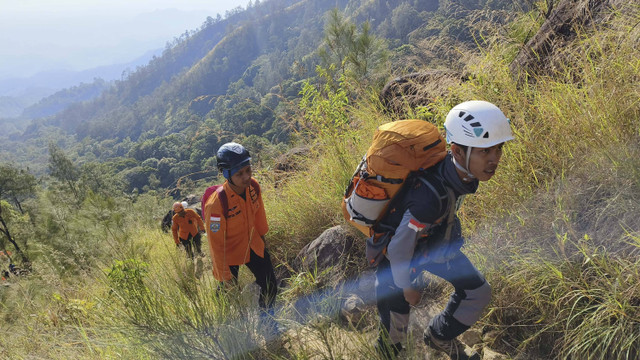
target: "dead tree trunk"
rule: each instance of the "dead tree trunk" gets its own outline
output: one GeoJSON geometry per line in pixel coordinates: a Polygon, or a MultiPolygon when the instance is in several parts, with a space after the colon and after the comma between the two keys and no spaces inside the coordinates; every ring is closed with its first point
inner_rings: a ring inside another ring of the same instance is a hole
{"type": "Polygon", "coordinates": [[[14,248],[16,249],[16,253],[22,258],[23,263],[27,264],[29,263],[29,259],[28,258],[20,248],[18,244],[16,242],[12,237],[10,233],[9,229],[5,221],[2,216],[2,211],[0,207],[0,224],[2,227],[0,228],[0,232],[5,235],[11,244],[13,244],[14,248]]]}

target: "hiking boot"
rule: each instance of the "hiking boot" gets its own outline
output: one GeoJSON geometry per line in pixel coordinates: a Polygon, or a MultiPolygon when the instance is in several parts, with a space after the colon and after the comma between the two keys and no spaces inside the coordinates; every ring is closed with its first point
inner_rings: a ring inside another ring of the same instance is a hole
{"type": "Polygon", "coordinates": [[[424,333],[424,341],[427,346],[433,349],[443,352],[448,355],[451,360],[480,360],[480,356],[476,352],[471,349],[467,352],[467,346],[455,338],[451,340],[441,340],[432,335],[430,327],[428,327],[424,333]]]}
{"type": "Polygon", "coordinates": [[[285,328],[274,318],[273,314],[267,311],[261,311],[259,317],[260,318],[259,323],[265,337],[269,339],[273,339],[279,337],[285,333],[285,328]]]}

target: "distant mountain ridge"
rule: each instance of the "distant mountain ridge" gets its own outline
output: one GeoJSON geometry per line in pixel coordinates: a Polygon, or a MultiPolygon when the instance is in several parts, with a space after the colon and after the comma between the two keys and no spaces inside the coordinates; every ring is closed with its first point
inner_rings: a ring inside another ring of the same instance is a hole
{"type": "Polygon", "coordinates": [[[23,110],[43,98],[53,94],[62,89],[68,88],[82,84],[92,83],[96,79],[101,79],[107,81],[117,80],[125,77],[127,72],[133,72],[139,67],[147,65],[152,58],[161,54],[163,49],[155,49],[146,52],[137,58],[127,63],[104,66],[81,71],[61,70],[56,70],[41,72],[26,78],[7,78],[0,80],[0,97],[7,102],[13,102],[21,105],[12,108],[6,107],[0,100],[0,117],[16,117],[21,115],[23,110]]]}
{"type": "Polygon", "coordinates": [[[6,96],[21,97],[31,88],[47,88],[55,91],[84,83],[90,83],[96,78],[100,78],[106,81],[117,80],[122,79],[124,73],[127,71],[133,72],[138,67],[147,65],[154,56],[158,56],[162,53],[162,49],[154,49],[146,52],[130,62],[97,67],[80,71],[64,70],[65,69],[41,72],[26,78],[8,78],[0,80],[0,96],[6,96]]]}
{"type": "Polygon", "coordinates": [[[224,141],[249,139],[258,148],[287,142],[294,127],[304,82],[318,83],[317,67],[333,68],[335,82],[344,71],[345,41],[363,41],[368,48],[359,59],[365,70],[354,81],[363,88],[381,89],[385,81],[399,75],[431,68],[446,68],[459,70],[464,66],[459,51],[477,51],[478,22],[490,27],[505,23],[514,4],[512,0],[401,0],[397,2],[349,0],[264,0],[251,3],[247,8],[228,12],[225,17],[207,18],[200,28],[186,32],[166,45],[161,54],[117,79],[93,99],[84,96],[96,89],[86,86],[54,94],[26,113],[35,117],[28,125],[10,123],[11,139],[0,141],[0,153],[10,161],[34,163],[32,168],[42,171],[47,154],[43,142],[56,142],[80,161],[114,162],[130,188],[166,188],[185,175],[212,168],[212,154],[224,141]],[[391,53],[392,61],[378,68],[373,67],[377,50],[391,53]],[[332,40],[327,29],[334,9],[338,12],[337,37],[332,40]],[[342,42],[343,49],[331,49],[331,41],[342,42]],[[25,131],[16,136],[16,129],[25,131]]]}
{"type": "MultiPolygon", "coordinates": [[[[137,139],[144,131],[152,130],[160,134],[172,131],[167,123],[167,116],[176,117],[170,123],[179,122],[181,117],[189,115],[184,112],[192,100],[204,95],[213,96],[226,94],[229,86],[243,77],[252,63],[261,55],[276,54],[278,62],[291,64],[295,59],[293,54],[286,54],[288,42],[300,37],[300,33],[313,34],[314,38],[306,44],[296,45],[307,54],[315,51],[321,39],[324,13],[337,5],[344,7],[349,1],[322,0],[318,1],[272,0],[241,12],[233,13],[225,20],[209,18],[200,30],[182,37],[170,48],[166,48],[161,57],[153,58],[148,65],[128,75],[126,79],[117,81],[113,89],[103,95],[93,103],[70,108],[47,120],[46,124],[59,127],[82,138],[87,136],[100,140],[110,137],[137,139]],[[109,132],[105,132],[102,121],[109,118],[109,132]]],[[[263,95],[272,87],[283,81],[289,74],[286,68],[261,88],[259,96],[263,95]]],[[[31,127],[27,134],[36,128],[31,127]]]]}

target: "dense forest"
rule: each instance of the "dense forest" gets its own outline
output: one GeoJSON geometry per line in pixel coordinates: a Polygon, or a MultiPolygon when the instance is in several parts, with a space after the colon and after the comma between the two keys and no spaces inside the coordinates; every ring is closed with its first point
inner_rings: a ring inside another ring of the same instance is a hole
{"type": "MultiPolygon", "coordinates": [[[[362,303],[357,322],[341,313],[347,283],[369,273],[362,259],[363,240],[347,228],[339,207],[345,187],[378,125],[403,118],[427,119],[440,127],[451,105],[470,99],[484,99],[500,106],[510,119],[516,139],[506,146],[499,171],[459,211],[468,245],[464,249],[492,283],[493,299],[479,323],[470,330],[485,359],[636,359],[640,353],[640,224],[636,216],[640,202],[639,122],[640,117],[639,60],[640,4],[636,1],[544,0],[256,0],[216,18],[206,17],[201,26],[169,41],[162,54],[113,82],[97,79],[51,94],[13,118],[0,119],[0,318],[0,358],[54,358],[377,359],[372,343],[377,334],[376,304],[362,303]],[[159,223],[174,201],[200,195],[208,185],[221,182],[216,167],[215,150],[226,141],[239,141],[251,151],[254,175],[261,183],[270,229],[267,238],[280,283],[277,318],[288,328],[286,335],[273,342],[258,330],[248,273],[241,273],[239,289],[220,293],[208,257],[195,264],[177,253],[170,234],[163,233],[159,223]],[[335,267],[303,266],[302,250],[329,229],[339,228],[357,240],[335,267]]],[[[413,312],[427,317],[431,307],[445,304],[451,288],[433,279],[413,312]]],[[[403,359],[435,358],[416,334],[399,357],[403,359]]]]}

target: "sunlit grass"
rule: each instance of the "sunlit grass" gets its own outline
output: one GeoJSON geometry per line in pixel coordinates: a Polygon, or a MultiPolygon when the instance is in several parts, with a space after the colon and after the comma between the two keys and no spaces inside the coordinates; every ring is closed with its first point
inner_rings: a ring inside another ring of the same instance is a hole
{"type": "MultiPolygon", "coordinates": [[[[511,120],[517,140],[508,143],[497,175],[467,199],[461,213],[469,243],[465,251],[492,283],[493,299],[479,326],[494,337],[486,345],[511,355],[530,354],[532,358],[575,359],[636,359],[640,353],[640,264],[638,258],[640,243],[640,147],[640,59],[638,55],[638,15],[632,11],[610,26],[608,31],[583,36],[567,51],[567,64],[527,85],[515,83],[507,65],[518,42],[495,40],[480,58],[473,58],[468,69],[473,78],[412,116],[426,115],[440,125],[449,108],[460,101],[483,98],[500,106],[511,120]]],[[[171,235],[157,230],[167,203],[149,195],[118,203],[92,195],[82,204],[69,204],[61,194],[51,194],[39,204],[52,215],[41,218],[36,231],[55,234],[64,241],[30,245],[38,258],[32,275],[23,279],[9,278],[9,286],[0,287],[0,358],[95,359],[216,358],[229,359],[376,359],[372,346],[377,333],[374,307],[357,328],[340,319],[341,289],[326,288],[327,271],[292,273],[278,297],[275,317],[287,330],[279,339],[270,338],[261,325],[251,273],[241,269],[239,287],[221,291],[212,274],[209,256],[194,264],[175,248],[171,235]]],[[[374,103],[365,99],[328,111],[321,99],[306,109],[315,113],[299,136],[310,149],[301,171],[291,172],[277,182],[266,176],[261,180],[271,230],[266,239],[277,265],[295,271],[289,262],[302,247],[332,225],[344,224],[339,206],[344,189],[379,124],[390,120],[374,103]]],[[[425,358],[417,333],[402,358],[425,358]]],[[[434,301],[445,302],[449,287],[441,285],[427,291],[434,301]]]]}
{"type": "Polygon", "coordinates": [[[564,359],[582,358],[587,359],[632,359],[639,353],[638,340],[640,285],[638,275],[639,263],[637,258],[611,256],[603,249],[598,249],[584,244],[577,246],[582,250],[568,259],[553,259],[537,254],[514,256],[502,274],[495,273],[490,281],[501,290],[496,297],[486,322],[504,332],[503,337],[515,347],[525,351],[535,349],[555,358],[564,359]]]}

